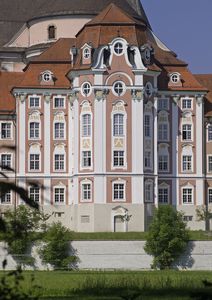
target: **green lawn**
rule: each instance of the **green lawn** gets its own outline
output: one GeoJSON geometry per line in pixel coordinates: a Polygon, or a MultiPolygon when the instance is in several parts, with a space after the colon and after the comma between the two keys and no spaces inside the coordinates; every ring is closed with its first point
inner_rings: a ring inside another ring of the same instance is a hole
{"type": "Polygon", "coordinates": [[[25,279],[23,284],[25,291],[37,284],[40,288],[40,299],[87,299],[85,300],[104,299],[132,299],[134,294],[139,296],[135,299],[162,299],[160,300],[167,299],[198,299],[196,298],[191,298],[190,295],[195,292],[200,292],[201,294],[205,292],[211,292],[211,298],[207,298],[212,300],[212,287],[205,288],[202,281],[205,280],[212,282],[212,272],[174,271],[163,271],[129,272],[87,272],[83,271],[65,272],[60,271],[50,272],[24,272],[24,277],[25,279]],[[31,276],[34,276],[34,283],[31,282],[31,276]]]}
{"type": "MultiPolygon", "coordinates": [[[[118,233],[104,232],[86,233],[82,233],[72,232],[71,236],[73,240],[146,240],[146,237],[147,233],[145,232],[136,232],[118,233]]],[[[190,240],[212,240],[212,232],[198,231],[190,231],[190,240]]]]}

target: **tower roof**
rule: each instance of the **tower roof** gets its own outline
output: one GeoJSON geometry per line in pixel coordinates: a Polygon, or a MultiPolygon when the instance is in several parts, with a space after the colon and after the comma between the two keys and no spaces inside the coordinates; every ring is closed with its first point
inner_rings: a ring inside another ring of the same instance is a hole
{"type": "Polygon", "coordinates": [[[62,15],[89,15],[93,16],[96,15],[111,3],[115,4],[126,11],[131,15],[143,21],[146,25],[150,27],[148,20],[141,4],[139,0],[47,0],[15,0],[1,0],[0,7],[0,46],[2,46],[8,42],[17,32],[17,31],[21,29],[23,25],[31,20],[34,20],[38,18],[55,16],[62,15]]]}

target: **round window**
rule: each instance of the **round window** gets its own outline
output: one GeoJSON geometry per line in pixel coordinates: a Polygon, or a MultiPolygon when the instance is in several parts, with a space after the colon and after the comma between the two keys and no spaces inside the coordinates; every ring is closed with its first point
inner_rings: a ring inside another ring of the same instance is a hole
{"type": "Polygon", "coordinates": [[[44,81],[47,82],[51,80],[52,78],[51,74],[49,73],[44,73],[43,76],[42,76],[44,81]]]}
{"type": "Polygon", "coordinates": [[[83,52],[83,56],[86,60],[87,59],[90,57],[90,50],[87,48],[85,48],[83,52]]]}
{"type": "Polygon", "coordinates": [[[151,56],[150,50],[148,49],[146,49],[145,52],[145,58],[148,62],[150,60],[151,56]]]}
{"type": "Polygon", "coordinates": [[[123,95],[125,91],[125,84],[122,82],[116,82],[113,87],[114,93],[119,96],[123,95]]]}
{"type": "Polygon", "coordinates": [[[118,42],[114,45],[114,49],[115,53],[119,55],[123,53],[123,44],[119,42],[118,42]]]}
{"type": "Polygon", "coordinates": [[[82,93],[86,96],[88,96],[91,92],[91,87],[90,83],[87,83],[87,82],[83,84],[82,87],[82,93]]]}
{"type": "Polygon", "coordinates": [[[149,82],[148,82],[145,87],[145,93],[147,97],[151,97],[153,93],[153,87],[151,83],[149,82]]]}
{"type": "Polygon", "coordinates": [[[179,78],[180,79],[178,74],[172,74],[171,76],[171,80],[174,84],[175,83],[179,82],[179,78]]]}

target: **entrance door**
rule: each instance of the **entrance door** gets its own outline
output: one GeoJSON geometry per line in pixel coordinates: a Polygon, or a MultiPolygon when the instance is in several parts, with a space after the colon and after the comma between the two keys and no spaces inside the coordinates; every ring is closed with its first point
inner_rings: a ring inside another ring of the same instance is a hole
{"type": "Polygon", "coordinates": [[[125,222],[123,220],[122,216],[115,216],[114,219],[114,232],[123,232],[127,231],[125,229],[125,222]]]}

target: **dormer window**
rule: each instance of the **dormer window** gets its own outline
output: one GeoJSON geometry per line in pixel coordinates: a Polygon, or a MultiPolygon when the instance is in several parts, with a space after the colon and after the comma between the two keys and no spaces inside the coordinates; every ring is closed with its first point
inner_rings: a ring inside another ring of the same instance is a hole
{"type": "Polygon", "coordinates": [[[179,83],[180,79],[180,74],[178,73],[174,73],[170,75],[170,79],[172,83],[179,83]]]}
{"type": "Polygon", "coordinates": [[[149,48],[148,47],[145,51],[144,56],[145,54],[145,60],[148,61],[149,61],[151,57],[151,53],[149,48]]]}
{"type": "Polygon", "coordinates": [[[48,82],[52,80],[52,74],[49,72],[44,72],[42,75],[42,79],[44,82],[48,82]]]}
{"type": "Polygon", "coordinates": [[[123,52],[123,44],[119,42],[117,42],[114,46],[114,51],[117,55],[121,55],[123,52]]]}
{"type": "Polygon", "coordinates": [[[85,59],[89,59],[90,57],[90,49],[89,48],[85,48],[83,51],[83,58],[85,59]]]}
{"type": "Polygon", "coordinates": [[[48,38],[49,40],[54,39],[56,39],[56,27],[54,25],[50,25],[48,28],[48,38]]]}

